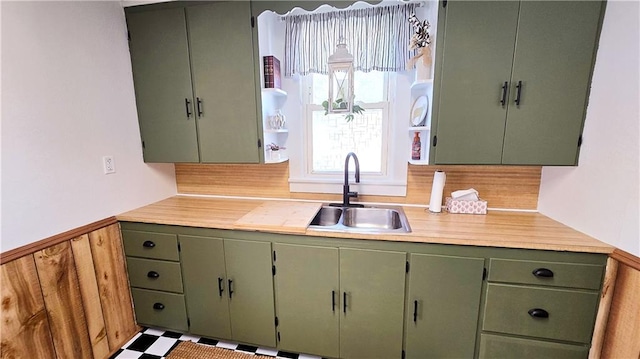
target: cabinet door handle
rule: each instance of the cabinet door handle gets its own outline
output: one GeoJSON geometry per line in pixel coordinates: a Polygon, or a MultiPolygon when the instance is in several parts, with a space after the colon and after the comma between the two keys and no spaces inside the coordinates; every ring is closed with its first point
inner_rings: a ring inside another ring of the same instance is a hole
{"type": "Polygon", "coordinates": [[[505,81],[502,87],[502,96],[500,102],[503,107],[505,106],[506,102],[507,95],[508,89],[508,83],[509,82],[505,81]]]}
{"type": "Polygon", "coordinates": [[[416,300],[414,300],[414,305],[413,320],[415,324],[417,321],[418,304],[418,301],[416,300]]]}
{"type": "Polygon", "coordinates": [[[347,305],[347,293],[345,292],[343,292],[343,311],[346,315],[347,305]]]}
{"type": "Polygon", "coordinates": [[[529,315],[534,318],[547,318],[549,317],[549,313],[546,310],[538,308],[533,308],[535,309],[530,309],[528,312],[529,315]]]}
{"type": "Polygon", "coordinates": [[[522,82],[523,81],[518,81],[518,83],[516,87],[517,91],[516,97],[514,102],[515,102],[516,105],[519,106],[521,101],[521,100],[522,82]]]}
{"type": "Polygon", "coordinates": [[[152,248],[156,246],[156,244],[152,241],[147,240],[147,242],[146,240],[143,244],[142,243],[143,247],[148,248],[152,248]]]}
{"type": "Polygon", "coordinates": [[[332,311],[335,312],[335,303],[336,305],[335,298],[335,290],[333,290],[331,294],[332,298],[332,311]]]}
{"type": "Polygon", "coordinates": [[[229,297],[231,300],[233,292],[232,287],[233,280],[229,279],[228,282],[228,287],[229,297]]]}
{"type": "Polygon", "coordinates": [[[196,106],[197,104],[197,109],[198,117],[201,117],[203,115],[202,106],[202,100],[198,97],[197,96],[197,101],[196,106]]]}
{"type": "Polygon", "coordinates": [[[188,100],[190,99],[185,98],[185,106],[187,118],[190,118],[192,114],[190,110],[191,101],[188,100]]]}
{"type": "Polygon", "coordinates": [[[153,308],[155,310],[163,310],[165,308],[164,304],[160,303],[154,303],[153,308]]]}
{"type": "Polygon", "coordinates": [[[219,296],[222,297],[223,295],[223,290],[224,292],[223,285],[223,278],[218,277],[218,282],[219,296]]]}
{"type": "Polygon", "coordinates": [[[533,270],[532,274],[537,277],[549,278],[553,278],[554,276],[553,270],[552,272],[551,270],[544,268],[538,268],[534,270],[533,270]]]}
{"type": "Polygon", "coordinates": [[[158,272],[154,271],[150,271],[147,273],[147,277],[152,279],[156,279],[159,278],[160,274],[158,272]]]}

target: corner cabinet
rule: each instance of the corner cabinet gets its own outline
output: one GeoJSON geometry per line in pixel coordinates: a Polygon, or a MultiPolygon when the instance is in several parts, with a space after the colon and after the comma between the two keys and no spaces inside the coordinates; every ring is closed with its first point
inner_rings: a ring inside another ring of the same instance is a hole
{"type": "Polygon", "coordinates": [[[123,222],[121,226],[137,323],[254,345],[273,347],[286,351],[332,358],[489,358],[516,357],[526,359],[549,358],[588,358],[607,256],[598,254],[336,238],[277,234],[123,222]]]}
{"type": "Polygon", "coordinates": [[[432,163],[441,164],[575,165],[577,161],[601,22],[604,11],[604,1],[444,1],[440,6],[436,60],[434,128],[432,142],[432,163]]]}
{"type": "Polygon", "coordinates": [[[257,102],[252,21],[249,2],[209,2],[204,4],[186,6],[180,5],[141,6],[126,8],[126,15],[137,107],[145,162],[259,163],[261,159],[260,137],[262,126],[257,102]]]}

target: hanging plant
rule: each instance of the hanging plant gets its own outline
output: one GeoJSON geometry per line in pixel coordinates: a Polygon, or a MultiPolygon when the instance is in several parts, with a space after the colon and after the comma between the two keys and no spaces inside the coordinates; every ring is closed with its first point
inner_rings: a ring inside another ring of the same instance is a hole
{"type": "MultiPolygon", "coordinates": [[[[365,110],[360,105],[354,104],[351,112],[345,115],[345,119],[348,123],[354,119],[354,114],[362,114],[365,110]]],[[[348,105],[346,101],[345,103],[342,98],[338,98],[333,104],[333,108],[347,109],[348,105]]],[[[329,115],[329,104],[328,100],[324,100],[322,104],[325,111],[325,115],[329,115]]]]}

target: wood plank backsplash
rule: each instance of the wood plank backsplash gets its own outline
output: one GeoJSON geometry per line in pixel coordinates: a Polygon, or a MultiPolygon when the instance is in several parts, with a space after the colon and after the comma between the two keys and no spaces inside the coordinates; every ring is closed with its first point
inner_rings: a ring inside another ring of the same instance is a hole
{"type": "MultiPolygon", "coordinates": [[[[433,175],[436,170],[446,171],[447,179],[444,192],[446,196],[455,190],[473,188],[479,191],[481,198],[488,201],[489,207],[496,208],[523,209],[536,210],[537,206],[541,174],[541,166],[420,166],[408,165],[407,184],[407,195],[403,197],[379,196],[360,194],[359,201],[370,202],[386,202],[427,205],[429,202],[433,175]]],[[[176,164],[175,167],[178,192],[184,194],[199,194],[279,198],[310,199],[332,201],[341,201],[341,194],[307,193],[293,193],[289,191],[289,171],[288,162],[277,164],[176,164]]]]}

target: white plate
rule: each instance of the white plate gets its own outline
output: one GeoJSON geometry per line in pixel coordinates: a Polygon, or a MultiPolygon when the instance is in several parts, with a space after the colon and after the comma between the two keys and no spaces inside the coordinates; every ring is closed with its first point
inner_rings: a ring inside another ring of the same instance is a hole
{"type": "Polygon", "coordinates": [[[412,126],[418,126],[423,125],[427,115],[429,106],[428,98],[425,94],[416,99],[412,107],[410,115],[410,122],[412,126]]]}

